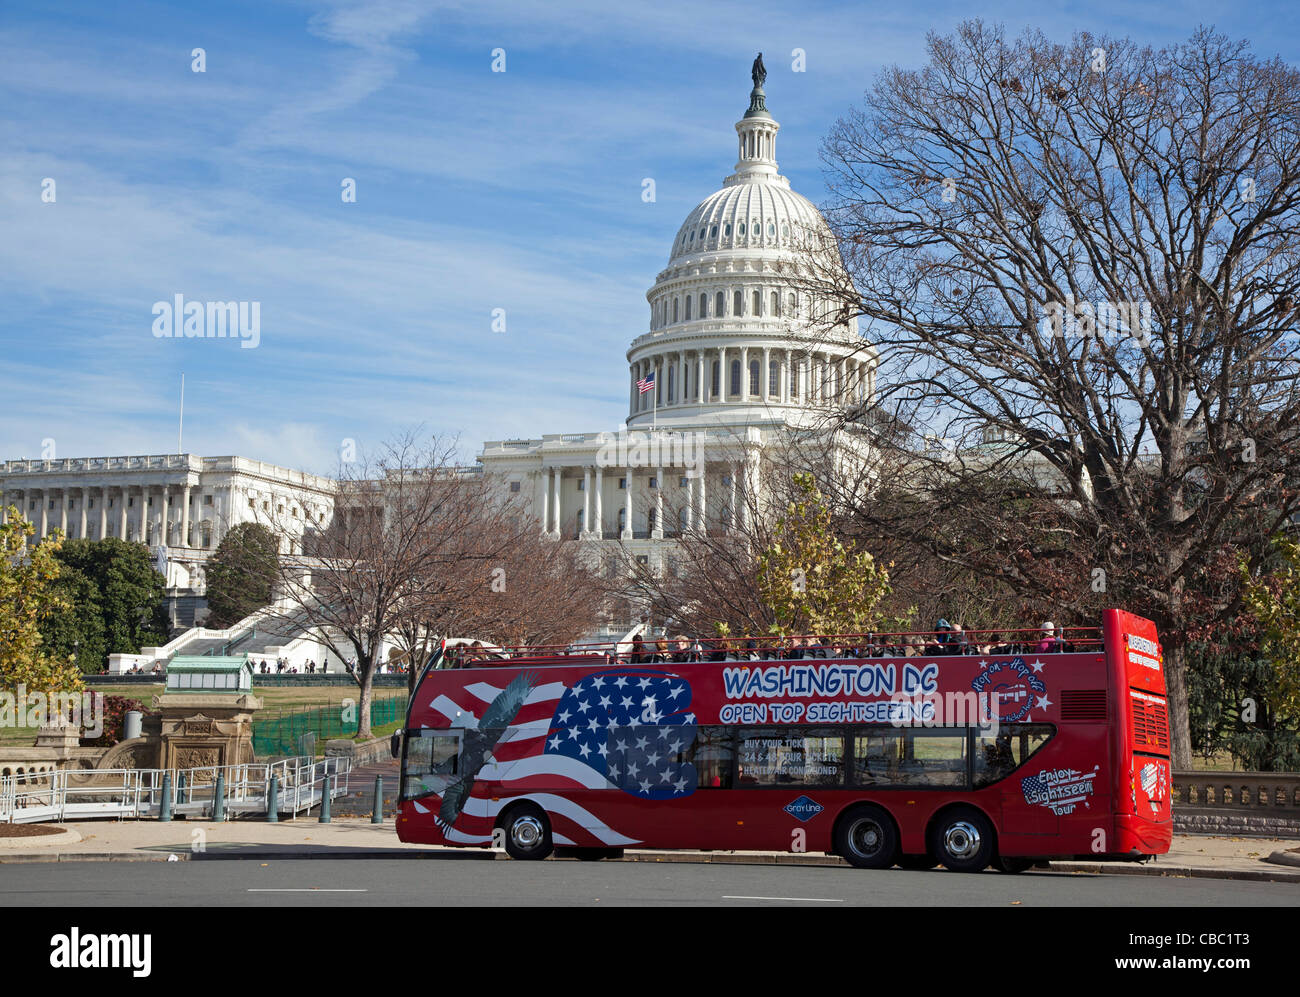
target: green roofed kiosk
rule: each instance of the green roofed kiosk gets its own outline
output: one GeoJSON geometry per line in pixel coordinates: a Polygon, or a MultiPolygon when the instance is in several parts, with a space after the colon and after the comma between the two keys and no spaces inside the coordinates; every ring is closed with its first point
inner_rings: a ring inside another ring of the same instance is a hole
{"type": "MultiPolygon", "coordinates": [[[[163,695],[154,697],[154,704],[161,715],[161,767],[183,769],[251,763],[254,759],[252,744],[252,716],[263,703],[252,694],[252,666],[247,656],[178,656],[169,661],[163,695]]],[[[196,778],[203,780],[204,776],[196,772],[196,778]]]]}
{"type": "Polygon", "coordinates": [[[165,693],[218,692],[235,694],[252,692],[252,667],[247,655],[235,657],[200,656],[185,656],[177,655],[171,659],[166,672],[165,693]]]}

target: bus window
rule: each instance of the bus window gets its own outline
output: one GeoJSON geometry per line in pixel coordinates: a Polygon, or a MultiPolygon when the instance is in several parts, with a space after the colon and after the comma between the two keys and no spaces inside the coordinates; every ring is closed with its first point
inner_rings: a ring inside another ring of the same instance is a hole
{"type": "Polygon", "coordinates": [[[741,735],[738,754],[739,786],[830,786],[843,785],[843,736],[827,732],[809,731],[801,733],[774,734],[766,732],[746,732],[741,735]]]}
{"type": "Polygon", "coordinates": [[[722,727],[699,727],[697,738],[692,748],[681,756],[681,760],[694,764],[698,777],[698,787],[702,789],[709,788],[733,789],[735,762],[734,746],[730,729],[722,727]]]}
{"type": "Polygon", "coordinates": [[[434,774],[454,776],[459,774],[459,757],[461,745],[461,734],[424,729],[408,736],[404,775],[412,777],[434,774]]]}
{"type": "Polygon", "coordinates": [[[863,732],[854,738],[853,785],[869,786],[964,787],[966,783],[966,734],[940,730],[912,729],[863,732]]]}
{"type": "Polygon", "coordinates": [[[900,784],[917,786],[964,787],[967,783],[966,763],[968,739],[964,730],[955,734],[940,730],[906,729],[903,740],[904,754],[899,766],[900,784]]]}
{"type": "Polygon", "coordinates": [[[1007,724],[1001,726],[995,733],[983,734],[976,732],[974,755],[974,786],[980,788],[992,784],[1012,773],[1052,738],[1056,728],[1050,724],[1007,724]]]}

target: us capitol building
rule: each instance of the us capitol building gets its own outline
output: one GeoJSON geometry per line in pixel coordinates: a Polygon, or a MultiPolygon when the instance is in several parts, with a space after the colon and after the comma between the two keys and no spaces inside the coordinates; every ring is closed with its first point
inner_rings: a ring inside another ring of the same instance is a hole
{"type": "MultiPolygon", "coordinates": [[[[561,539],[628,546],[639,559],[660,562],[683,529],[726,530],[763,504],[764,453],[832,425],[837,446],[861,453],[865,445],[855,413],[868,413],[873,399],[877,354],[857,333],[855,319],[838,320],[827,275],[843,275],[833,237],[821,213],[778,172],[775,143],[780,126],[767,109],[761,55],[754,63],[749,106],[735,127],[738,158],[731,174],[688,214],[673,240],[667,265],[648,292],[649,328],[628,346],[628,411],[626,425],[613,431],[551,434],[535,439],[488,441],[478,458],[484,472],[505,491],[529,499],[545,534],[561,539]]],[[[183,627],[202,620],[203,564],[230,527],[247,520],[295,527],[283,541],[282,554],[301,554],[301,533],[328,524],[332,511],[332,480],[247,458],[178,454],[0,462],[0,499],[19,508],[43,536],[57,528],[72,538],[116,537],[149,544],[167,581],[172,624],[183,627]]]]}
{"type": "Polygon", "coordinates": [[[855,320],[837,320],[834,288],[845,280],[832,234],[819,211],[778,173],[775,148],[779,125],[766,108],[762,55],[755,61],[749,107],[736,126],[738,159],[730,176],[690,212],[674,238],[667,265],[648,292],[649,328],[628,347],[628,413],[625,429],[487,442],[479,458],[485,469],[531,497],[545,532],[555,537],[622,542],[638,549],[639,558],[663,554],[665,540],[685,529],[725,529],[761,506],[763,451],[835,424],[844,449],[861,450],[852,413],[868,413],[874,393],[877,353],[857,333],[855,320]]]}

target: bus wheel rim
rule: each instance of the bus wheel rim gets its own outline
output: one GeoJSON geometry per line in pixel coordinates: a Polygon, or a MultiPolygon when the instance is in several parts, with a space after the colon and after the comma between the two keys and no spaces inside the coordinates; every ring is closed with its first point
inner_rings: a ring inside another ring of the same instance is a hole
{"type": "Polygon", "coordinates": [[[510,832],[512,841],[519,847],[525,849],[532,849],[538,846],[543,838],[543,829],[540,821],[532,816],[523,816],[512,823],[510,832]]]}
{"type": "Polygon", "coordinates": [[[944,836],[944,846],[949,855],[957,859],[968,859],[977,854],[982,844],[979,829],[972,823],[965,821],[958,821],[948,826],[944,836]]]}
{"type": "Polygon", "coordinates": [[[856,853],[867,858],[879,852],[882,843],[883,832],[878,822],[872,819],[860,819],[854,823],[850,835],[850,843],[856,853]]]}

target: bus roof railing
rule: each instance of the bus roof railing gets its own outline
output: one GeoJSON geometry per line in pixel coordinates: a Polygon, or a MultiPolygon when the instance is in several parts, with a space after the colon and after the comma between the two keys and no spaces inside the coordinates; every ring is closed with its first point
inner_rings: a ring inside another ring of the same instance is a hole
{"type": "Polygon", "coordinates": [[[761,658],[794,657],[795,651],[830,652],[845,652],[831,657],[902,657],[911,655],[934,656],[957,654],[1100,653],[1103,647],[1100,627],[1056,627],[1050,630],[1042,628],[969,630],[877,631],[854,633],[705,637],[669,635],[641,642],[609,641],[545,645],[474,647],[464,643],[446,649],[447,655],[482,668],[502,660],[598,658],[626,661],[657,655],[698,655],[703,661],[716,654],[756,654],[761,658]]]}

